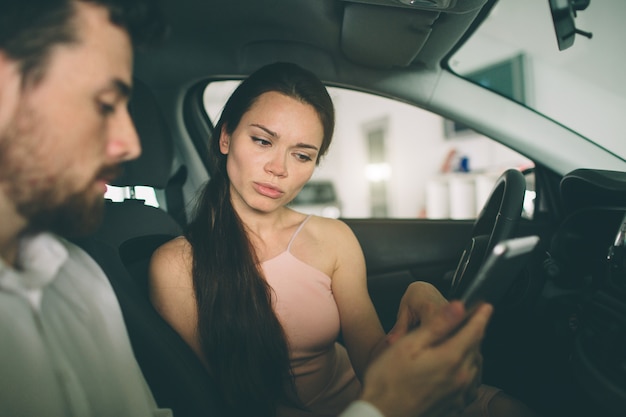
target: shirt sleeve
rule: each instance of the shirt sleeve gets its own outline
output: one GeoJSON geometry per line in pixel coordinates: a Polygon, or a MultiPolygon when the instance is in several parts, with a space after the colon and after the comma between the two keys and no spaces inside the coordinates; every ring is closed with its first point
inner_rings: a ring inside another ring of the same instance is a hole
{"type": "Polygon", "coordinates": [[[365,401],[360,400],[352,403],[339,417],[385,417],[378,409],[371,404],[365,401]]]}

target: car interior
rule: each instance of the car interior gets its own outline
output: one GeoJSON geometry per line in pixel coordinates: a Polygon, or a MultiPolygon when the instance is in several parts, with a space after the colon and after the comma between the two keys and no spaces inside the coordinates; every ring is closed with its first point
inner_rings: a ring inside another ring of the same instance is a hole
{"type": "MultiPolygon", "coordinates": [[[[599,146],[565,125],[460,75],[453,69],[455,53],[502,7],[517,7],[514,0],[261,0],[255,2],[224,0],[161,0],[170,33],[161,44],[136,51],[134,90],[129,108],[144,150],[139,158],[126,164],[124,174],[111,185],[124,191],[124,197],[107,199],[104,223],[96,233],[76,241],[103,267],[120,301],[134,352],[159,406],[171,408],[176,416],[225,416],[213,380],[193,352],[151,305],[147,286],[147,267],[152,252],[161,244],[182,234],[193,209],[196,193],[209,178],[206,151],[216,121],[206,111],[207,84],[242,79],[261,66],[276,61],[292,61],[314,72],[329,86],[380,96],[424,110],[472,129],[522,154],[532,165],[500,170],[482,206],[472,218],[431,218],[419,215],[398,217],[352,216],[341,188],[358,186],[336,184],[342,207],[341,218],[356,234],[366,258],[369,293],[386,331],[393,326],[401,296],[411,281],[429,281],[449,299],[457,298],[474,277],[489,251],[499,242],[508,238],[536,235],[541,241],[502,299],[498,300],[483,346],[483,383],[500,387],[544,416],[623,416],[626,411],[626,158],[624,150],[599,146]],[[149,186],[157,203],[151,205],[137,190],[149,186]],[[532,215],[524,215],[529,190],[533,192],[532,215]]],[[[555,51],[578,47],[587,33],[577,28],[578,16],[602,5],[578,0],[528,0],[541,6],[554,31],[545,40],[555,51]]],[[[412,188],[416,178],[406,178],[412,188]]],[[[404,191],[400,198],[412,198],[404,191]]]]}

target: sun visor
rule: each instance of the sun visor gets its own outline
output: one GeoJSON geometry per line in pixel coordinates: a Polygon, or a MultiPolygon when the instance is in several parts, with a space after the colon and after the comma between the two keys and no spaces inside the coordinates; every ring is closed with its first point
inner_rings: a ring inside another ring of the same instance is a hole
{"type": "Polygon", "coordinates": [[[419,10],[414,11],[403,8],[347,3],[345,7],[341,37],[341,47],[347,58],[356,63],[376,68],[406,67],[415,59],[431,34],[433,24],[440,17],[440,12],[419,10]]]}

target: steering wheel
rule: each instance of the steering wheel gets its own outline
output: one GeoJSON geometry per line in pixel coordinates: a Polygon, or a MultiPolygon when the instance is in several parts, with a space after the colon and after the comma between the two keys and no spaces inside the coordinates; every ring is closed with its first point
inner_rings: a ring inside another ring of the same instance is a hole
{"type": "Polygon", "coordinates": [[[523,173],[516,169],[508,169],[497,180],[487,200],[473,226],[471,238],[467,244],[460,259],[452,279],[449,299],[458,298],[473,280],[480,266],[494,246],[501,241],[512,237],[517,223],[521,216],[526,188],[526,181],[523,173]]]}

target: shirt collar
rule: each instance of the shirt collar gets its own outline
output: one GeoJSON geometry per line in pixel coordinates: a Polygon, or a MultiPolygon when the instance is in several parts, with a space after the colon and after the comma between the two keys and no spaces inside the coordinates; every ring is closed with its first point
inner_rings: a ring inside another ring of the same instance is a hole
{"type": "Polygon", "coordinates": [[[54,280],[62,266],[68,258],[68,251],[55,235],[48,233],[40,233],[38,234],[24,237],[20,240],[16,264],[16,269],[10,266],[0,259],[0,290],[19,294],[27,299],[34,308],[39,309],[43,288],[54,280]]]}

